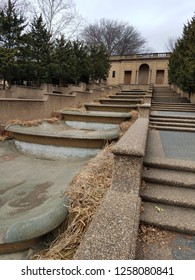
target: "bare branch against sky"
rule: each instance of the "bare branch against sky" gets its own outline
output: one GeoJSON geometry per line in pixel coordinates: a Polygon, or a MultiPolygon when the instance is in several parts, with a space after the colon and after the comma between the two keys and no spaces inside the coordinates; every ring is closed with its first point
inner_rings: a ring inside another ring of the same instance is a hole
{"type": "Polygon", "coordinates": [[[65,38],[69,39],[73,37],[78,30],[82,23],[83,19],[81,15],[77,12],[76,6],[73,0],[35,0],[35,4],[36,4],[35,8],[36,12],[37,15],[41,13],[44,21],[46,24],[48,31],[52,33],[53,37],[54,38],[58,37],[60,34],[64,34],[65,38]]]}
{"type": "Polygon", "coordinates": [[[146,41],[137,30],[126,22],[122,21],[112,20],[103,18],[96,22],[92,24],[87,25],[83,30],[81,34],[81,38],[89,44],[95,45],[99,45],[103,44],[106,48],[109,54],[116,55],[126,55],[138,53],[146,51],[145,47],[146,41]]]}
{"type": "Polygon", "coordinates": [[[93,23],[97,20],[104,18],[126,21],[137,29],[147,41],[149,46],[154,50],[152,51],[160,52],[167,51],[165,44],[170,37],[177,38],[181,36],[184,24],[191,19],[195,11],[195,0],[189,0],[185,1],[181,0],[162,1],[150,0],[145,1],[125,0],[75,0],[75,2],[79,11],[88,21],[88,23],[93,23]]]}

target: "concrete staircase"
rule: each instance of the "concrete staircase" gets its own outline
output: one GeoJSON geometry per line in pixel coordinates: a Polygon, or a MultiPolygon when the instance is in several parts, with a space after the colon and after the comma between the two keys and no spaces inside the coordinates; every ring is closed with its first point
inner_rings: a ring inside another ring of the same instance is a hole
{"type": "Polygon", "coordinates": [[[178,111],[176,115],[161,115],[153,113],[150,114],[150,128],[161,130],[178,131],[195,132],[195,114],[194,116],[186,115],[182,116],[181,114],[180,116],[178,111]]]}
{"type": "Polygon", "coordinates": [[[116,93],[115,95],[111,95],[110,94],[108,98],[103,98],[99,99],[99,105],[98,103],[94,104],[95,103],[86,104],[84,105],[86,109],[86,110],[93,111],[97,111],[116,112],[128,112],[132,109],[137,109],[140,104],[144,103],[144,99],[146,92],[139,90],[125,91],[121,90],[121,91],[116,93]]]}
{"type": "Polygon", "coordinates": [[[6,253],[11,253],[28,249],[32,244],[36,245],[45,234],[49,233],[62,223],[66,219],[68,200],[66,196],[62,195],[70,183],[72,179],[83,165],[93,156],[97,154],[108,142],[119,139],[120,130],[119,126],[121,122],[131,119],[130,109],[137,109],[137,97],[128,99],[128,104],[123,105],[125,99],[119,99],[123,102],[118,104],[114,99],[108,98],[109,104],[96,104],[97,108],[89,106],[96,106],[93,104],[85,105],[86,111],[84,109],[75,111],[61,110],[57,112],[60,117],[59,121],[53,123],[46,120],[40,123],[34,124],[13,124],[6,127],[7,133],[13,138],[4,143],[0,141],[0,158],[1,168],[0,175],[1,179],[0,192],[0,204],[3,221],[0,226],[0,255],[6,253]],[[9,160],[9,165],[5,162],[9,160]]]}
{"type": "Polygon", "coordinates": [[[178,95],[168,88],[155,88],[152,103],[148,136],[148,140],[144,162],[142,187],[140,192],[145,210],[141,213],[140,220],[144,223],[159,227],[164,229],[195,235],[195,172],[195,133],[195,105],[190,103],[184,98],[179,97],[178,95]]]}
{"type": "Polygon", "coordinates": [[[182,171],[172,166],[173,169],[166,169],[161,167],[157,168],[149,167],[149,163],[147,167],[143,173],[143,177],[142,177],[145,182],[142,187],[141,192],[141,196],[144,202],[144,211],[141,216],[141,221],[145,223],[149,224],[166,229],[190,234],[195,234],[195,173],[194,175],[195,168],[192,168],[191,171],[182,171]]]}
{"type": "Polygon", "coordinates": [[[168,87],[156,87],[154,88],[153,97],[153,102],[158,102],[175,103],[189,103],[189,100],[187,98],[183,97],[181,97],[175,92],[170,88],[168,87]]]}

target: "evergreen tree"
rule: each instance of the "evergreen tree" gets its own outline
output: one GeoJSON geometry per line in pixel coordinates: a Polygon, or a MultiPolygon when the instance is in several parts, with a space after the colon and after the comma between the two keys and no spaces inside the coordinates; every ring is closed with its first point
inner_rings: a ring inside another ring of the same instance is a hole
{"type": "Polygon", "coordinates": [[[27,55],[30,62],[31,69],[31,73],[32,81],[36,84],[40,84],[46,82],[50,82],[51,80],[51,71],[50,73],[51,65],[51,60],[53,49],[53,44],[51,41],[51,35],[47,30],[44,23],[43,22],[41,14],[38,18],[34,18],[34,19],[31,25],[31,30],[29,34],[28,35],[28,48],[27,55]]]}
{"type": "Polygon", "coordinates": [[[183,30],[182,38],[178,39],[177,41],[169,62],[169,82],[172,83],[176,84],[178,86],[183,90],[189,92],[195,92],[195,16],[194,16],[191,21],[188,22],[186,26],[185,24],[183,30]]]}
{"type": "Polygon", "coordinates": [[[111,65],[110,62],[110,58],[105,47],[102,45],[98,46],[95,46],[91,47],[90,54],[90,63],[91,69],[90,73],[91,75],[90,77],[92,81],[97,80],[106,80],[108,76],[111,65]]]}
{"type": "Polygon", "coordinates": [[[107,78],[110,66],[109,56],[103,46],[88,46],[82,42],[76,41],[70,41],[66,42],[63,36],[61,38],[56,40],[55,51],[54,51],[52,67],[53,67],[53,81],[61,86],[70,83],[78,84],[81,82],[89,83],[91,81],[105,79],[107,78]]]}
{"type": "Polygon", "coordinates": [[[15,4],[8,0],[8,4],[5,8],[0,10],[0,72],[4,79],[4,83],[6,79],[10,86],[17,72],[17,62],[19,54],[19,49],[23,42],[23,36],[24,36],[23,32],[26,26],[24,17],[15,9],[15,4]]]}
{"type": "Polygon", "coordinates": [[[77,39],[77,41],[73,41],[72,46],[73,47],[74,61],[75,68],[74,72],[72,76],[75,84],[77,84],[80,82],[84,82],[88,83],[89,81],[90,70],[89,67],[89,53],[88,48],[83,42],[79,42],[77,39]]]}
{"type": "Polygon", "coordinates": [[[56,39],[55,49],[52,57],[53,81],[57,84],[61,86],[63,86],[67,84],[68,83],[74,83],[73,77],[76,66],[75,63],[74,54],[72,44],[70,41],[66,41],[63,35],[59,38],[61,39],[56,39]]]}

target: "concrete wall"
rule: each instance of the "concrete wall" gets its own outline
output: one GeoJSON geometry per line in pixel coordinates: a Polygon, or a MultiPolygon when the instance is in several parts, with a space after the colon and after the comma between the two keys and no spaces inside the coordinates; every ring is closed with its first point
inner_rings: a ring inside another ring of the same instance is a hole
{"type": "Polygon", "coordinates": [[[69,94],[74,91],[86,91],[86,85],[85,83],[81,83],[78,85],[68,85],[67,87],[63,87],[53,86],[52,91],[51,88],[49,92],[51,92],[55,91],[60,93],[61,92],[63,94],[69,94]]]}
{"type": "Polygon", "coordinates": [[[106,94],[110,94],[113,90],[114,92],[118,91],[118,87],[114,87],[114,91],[110,86],[106,88],[101,89],[86,91],[73,91],[72,94],[58,94],[48,93],[44,94],[42,99],[18,98],[0,98],[0,124],[4,124],[12,120],[17,120],[15,119],[24,120],[30,120],[43,118],[47,118],[51,117],[52,111],[63,109],[67,109],[71,107],[77,107],[82,105],[82,104],[91,102],[98,99],[106,94]]]}
{"type": "Polygon", "coordinates": [[[11,88],[11,89],[0,90],[0,98],[11,98],[28,99],[43,99],[44,94],[48,92],[48,88],[46,84],[45,84],[39,88],[34,87],[20,86],[13,85],[11,88]]]}
{"type": "Polygon", "coordinates": [[[163,85],[167,86],[168,84],[168,63],[170,55],[169,53],[165,53],[161,54],[151,54],[127,56],[111,56],[111,68],[109,74],[108,80],[108,84],[111,85],[124,84],[125,76],[125,71],[131,71],[131,80],[130,84],[138,84],[139,82],[139,74],[140,66],[146,63],[149,67],[148,80],[148,84],[152,83],[156,86],[157,85],[158,86],[156,78],[157,78],[157,71],[162,70],[160,71],[164,71],[164,79],[162,84],[158,84],[161,86],[163,85]],[[115,77],[113,77],[113,70],[115,73],[115,77]]]}

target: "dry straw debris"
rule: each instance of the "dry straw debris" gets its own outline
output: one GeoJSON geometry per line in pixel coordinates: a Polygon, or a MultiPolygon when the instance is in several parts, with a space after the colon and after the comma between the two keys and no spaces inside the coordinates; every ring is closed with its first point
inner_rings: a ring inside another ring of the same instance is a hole
{"type": "Polygon", "coordinates": [[[8,125],[20,125],[24,127],[28,127],[37,126],[43,123],[44,122],[48,122],[50,124],[58,124],[59,122],[59,118],[53,117],[55,118],[48,118],[40,119],[29,121],[14,120],[10,121],[8,125]]]}
{"type": "Polygon", "coordinates": [[[1,136],[0,134],[0,141],[5,141],[7,138],[7,136],[1,136]]]}
{"type": "Polygon", "coordinates": [[[167,244],[175,237],[175,233],[167,231],[161,229],[150,225],[142,224],[141,224],[139,228],[139,236],[138,234],[139,241],[143,242],[145,244],[149,244],[158,243],[161,245],[167,244]]]}
{"type": "MultiPolygon", "coordinates": [[[[69,199],[68,217],[60,229],[60,233],[47,250],[40,252],[31,258],[35,259],[59,259],[68,260],[73,259],[75,253],[100,203],[102,198],[111,185],[112,172],[113,168],[113,161],[114,157],[111,151],[114,142],[104,148],[97,156],[90,160],[86,166],[82,168],[80,172],[73,179],[65,195],[67,195],[69,199]]],[[[121,124],[122,130],[122,135],[130,127],[137,117],[137,111],[133,112],[131,121],[125,122],[121,124]]]]}

